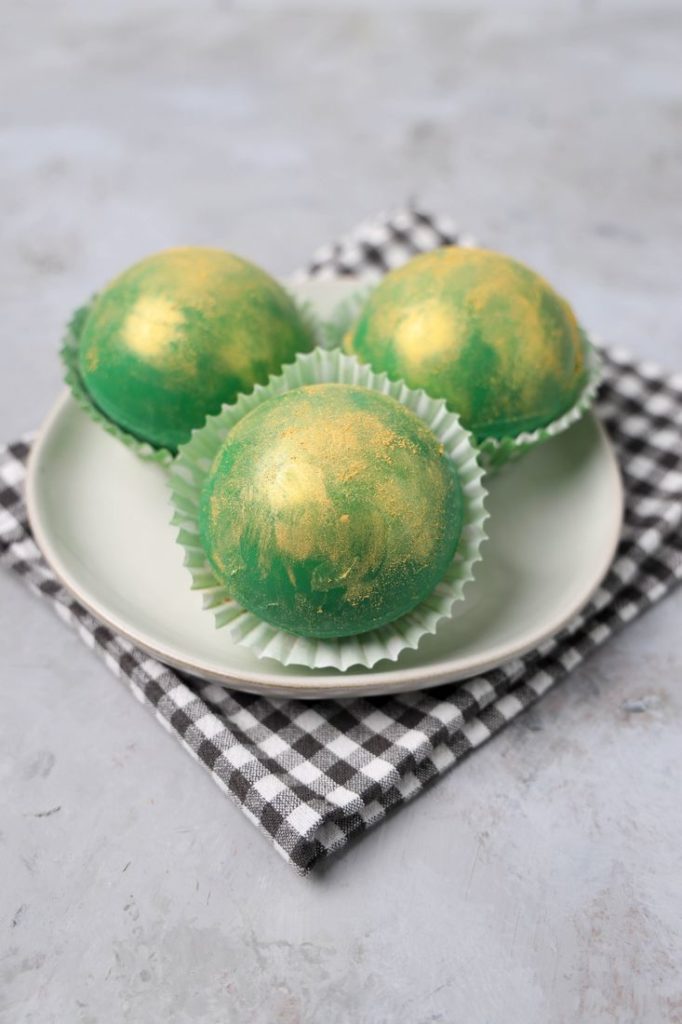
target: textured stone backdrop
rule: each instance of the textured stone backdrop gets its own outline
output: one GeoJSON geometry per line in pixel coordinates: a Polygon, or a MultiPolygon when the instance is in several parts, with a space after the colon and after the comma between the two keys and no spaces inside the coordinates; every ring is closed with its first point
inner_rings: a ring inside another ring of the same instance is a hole
{"type": "MultiPolygon", "coordinates": [[[[0,1020],[9,1022],[263,1022],[267,1024],[522,1021],[527,1024],[682,1020],[679,861],[682,827],[678,785],[682,664],[679,645],[680,595],[647,617],[481,753],[353,850],[320,879],[301,882],[67,631],[14,580],[0,576],[3,707],[0,740],[0,1020]],[[84,721],[90,723],[90,748],[75,748],[70,738],[84,721]],[[412,909],[397,919],[392,904],[398,888],[412,909]]],[[[564,290],[590,329],[671,366],[682,366],[682,74],[682,11],[675,2],[569,2],[233,4],[211,0],[25,0],[0,11],[0,194],[2,206],[0,437],[37,426],[60,389],[56,342],[69,311],[118,270],[146,252],[177,243],[224,244],[283,275],[304,261],[314,247],[364,215],[414,196],[452,215],[484,241],[524,258],[564,290]]]]}

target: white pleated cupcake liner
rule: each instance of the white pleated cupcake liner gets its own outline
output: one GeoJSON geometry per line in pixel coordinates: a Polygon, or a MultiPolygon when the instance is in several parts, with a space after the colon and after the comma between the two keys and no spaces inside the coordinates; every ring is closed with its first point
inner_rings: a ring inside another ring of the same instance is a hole
{"type": "MultiPolygon", "coordinates": [[[[127,431],[105,415],[93,401],[80,374],[79,363],[79,351],[80,337],[87,317],[97,296],[95,294],[87,304],[75,311],[67,327],[60,350],[60,356],[65,369],[64,379],[78,405],[93,421],[110,435],[123,444],[142,460],[154,462],[163,466],[171,465],[176,453],[164,447],[157,447],[139,438],[127,431]]],[[[302,321],[316,345],[324,344],[326,339],[324,328],[311,303],[306,300],[301,300],[291,292],[287,292],[295,305],[302,321]]]]}
{"type": "Polygon", "coordinates": [[[440,623],[452,617],[456,604],[463,599],[466,584],[473,578],[485,532],[485,491],[479,453],[471,437],[443,402],[372,371],[370,367],[338,350],[319,349],[300,355],[264,386],[257,385],[253,392],[243,396],[207,421],[179,451],[169,473],[173,511],[172,523],[178,527],[177,541],[185,550],[185,564],[191,574],[192,588],[202,593],[204,609],[212,611],[217,628],[224,628],[231,641],[250,649],[258,658],[271,658],[285,665],[305,666],[310,669],[332,668],[343,671],[355,666],[370,668],[382,660],[395,661],[404,650],[417,648],[424,636],[435,633],[440,623]],[[199,533],[199,506],[202,487],[216,454],[234,425],[259,404],[303,385],[334,382],[362,386],[395,398],[419,416],[434,433],[457,468],[464,502],[464,523],[457,552],[444,577],[429,596],[411,612],[382,627],[360,635],[335,639],[304,638],[278,629],[237,604],[213,572],[201,544],[199,533]]]}
{"type": "Polygon", "coordinates": [[[327,349],[340,348],[346,335],[354,325],[363,307],[376,285],[365,285],[350,294],[337,305],[331,315],[321,321],[321,346],[327,349]]]}
{"type": "MultiPolygon", "coordinates": [[[[481,463],[488,471],[494,471],[509,462],[517,459],[536,446],[562,433],[580,420],[594,402],[602,374],[602,361],[598,350],[587,333],[581,328],[587,363],[587,378],[578,398],[568,410],[545,426],[513,436],[498,438],[488,437],[477,442],[481,455],[481,463]]],[[[371,293],[377,285],[359,289],[341,302],[327,320],[322,323],[323,342],[327,348],[340,347],[346,335],[353,327],[371,293]]]]}

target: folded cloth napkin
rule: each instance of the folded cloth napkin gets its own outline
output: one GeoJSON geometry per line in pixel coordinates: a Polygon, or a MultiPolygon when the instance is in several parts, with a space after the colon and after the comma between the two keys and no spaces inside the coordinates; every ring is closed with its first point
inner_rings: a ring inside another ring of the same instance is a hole
{"type": "MultiPolygon", "coordinates": [[[[616,351],[605,352],[606,372],[598,409],[618,453],[626,490],[625,523],[618,553],[606,579],[587,607],[562,632],[536,650],[477,678],[429,691],[382,698],[304,702],[247,695],[192,679],[164,666],[100,623],[71,597],[52,574],[31,537],[22,495],[30,438],[0,450],[0,559],[42,595],[150,709],[296,869],[303,873],[346,845],[352,836],[380,822],[391,809],[422,792],[426,786],[501,729],[620,628],[669,592],[682,575],[682,377],[665,376],[650,364],[633,364],[616,351]]],[[[307,275],[380,274],[422,249],[463,242],[448,222],[413,208],[363,225],[339,243],[317,252],[307,275]]]]}

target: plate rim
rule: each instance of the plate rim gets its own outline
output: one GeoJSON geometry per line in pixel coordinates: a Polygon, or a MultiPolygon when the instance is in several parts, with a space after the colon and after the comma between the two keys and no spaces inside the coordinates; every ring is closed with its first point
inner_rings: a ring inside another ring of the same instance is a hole
{"type": "Polygon", "coordinates": [[[35,542],[52,570],[66,590],[93,615],[114,631],[165,665],[222,685],[253,692],[305,699],[323,699],[342,689],[347,696],[425,689],[448,682],[463,681],[523,655],[560,631],[586,604],[599,587],[613,560],[621,534],[624,496],[621,474],[613,447],[599,418],[590,412],[606,455],[613,486],[617,499],[618,513],[612,516],[610,543],[604,547],[604,554],[586,587],[541,630],[525,631],[514,644],[506,643],[487,650],[486,657],[454,658],[438,667],[373,669],[351,675],[341,672],[324,676],[309,669],[306,675],[296,674],[278,677],[270,672],[245,669],[230,673],[217,671],[209,664],[187,660],[178,651],[160,646],[144,631],[136,630],[135,625],[110,615],[66,567],[51,542],[39,511],[38,478],[44,451],[58,421],[74,403],[69,392],[65,390],[48,415],[34,440],[27,464],[25,493],[27,513],[35,542]]]}

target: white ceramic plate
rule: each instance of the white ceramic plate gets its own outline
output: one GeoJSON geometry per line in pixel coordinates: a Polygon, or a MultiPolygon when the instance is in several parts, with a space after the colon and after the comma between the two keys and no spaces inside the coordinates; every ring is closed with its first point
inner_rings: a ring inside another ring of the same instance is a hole
{"type": "MultiPolygon", "coordinates": [[[[35,443],[28,468],[27,499],[29,516],[36,540],[56,574],[77,599],[101,619],[164,662],[194,674],[240,689],[294,697],[337,697],[423,688],[474,675],[531,649],[566,624],[587,601],[604,576],[613,557],[621,528],[623,495],[618,468],[611,446],[593,415],[489,480],[489,540],[483,545],[483,560],[455,618],[394,663],[382,662],[372,669],[310,671],[259,658],[231,642],[226,631],[214,629],[212,612],[202,611],[200,596],[189,589],[190,579],[169,521],[170,509],[164,469],[142,461],[92,423],[66,393],[52,412],[35,443]]],[[[325,313],[357,285],[345,281],[295,287],[325,313]]]]}

